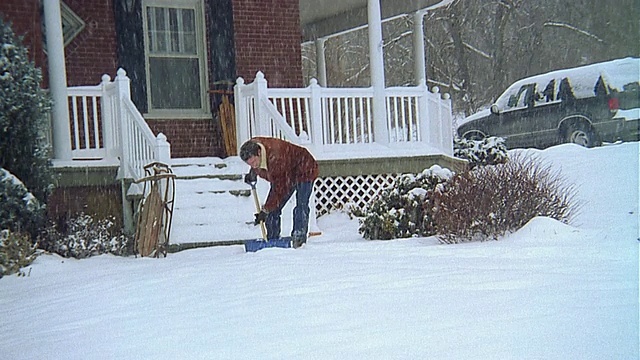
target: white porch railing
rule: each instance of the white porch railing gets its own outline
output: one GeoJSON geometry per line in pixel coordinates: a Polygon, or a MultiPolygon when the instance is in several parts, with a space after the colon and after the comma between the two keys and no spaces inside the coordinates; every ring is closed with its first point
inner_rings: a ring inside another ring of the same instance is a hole
{"type": "Polygon", "coordinates": [[[253,84],[245,84],[242,78],[238,79],[234,89],[236,108],[237,141],[239,146],[251,137],[260,135],[282,138],[292,142],[310,147],[318,155],[335,145],[364,144],[393,144],[393,149],[414,148],[418,145],[427,145],[425,149],[435,150],[443,154],[452,156],[452,125],[451,102],[447,94],[441,96],[437,90],[430,92],[424,84],[414,87],[394,87],[385,89],[386,129],[387,139],[375,139],[373,106],[374,92],[372,88],[321,88],[313,78],[309,87],[287,89],[269,88],[263,74],[259,71],[253,84]]]}
{"type": "Polygon", "coordinates": [[[130,95],[130,81],[124,69],[118,69],[116,78],[112,82],[109,75],[103,75],[100,85],[90,86],[68,87],[68,92],[71,132],[71,146],[73,160],[111,160],[118,161],[120,165],[119,178],[137,180],[145,176],[144,166],[155,161],[169,163],[170,157],[170,146],[163,134],[155,136],[131,100],[130,95]]]}

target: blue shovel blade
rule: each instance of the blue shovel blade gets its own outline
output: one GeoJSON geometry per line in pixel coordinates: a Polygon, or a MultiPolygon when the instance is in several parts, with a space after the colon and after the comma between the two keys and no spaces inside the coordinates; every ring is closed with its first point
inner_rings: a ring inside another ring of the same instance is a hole
{"type": "Polygon", "coordinates": [[[270,240],[258,239],[247,240],[244,245],[246,252],[255,252],[262,249],[267,248],[275,248],[273,247],[282,248],[292,248],[292,244],[291,237],[285,237],[283,238],[270,240]]]}

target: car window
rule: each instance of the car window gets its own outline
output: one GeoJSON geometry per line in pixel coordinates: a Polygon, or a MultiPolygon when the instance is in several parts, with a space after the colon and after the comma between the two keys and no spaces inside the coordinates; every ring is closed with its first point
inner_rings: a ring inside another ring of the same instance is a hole
{"type": "Polygon", "coordinates": [[[602,76],[599,76],[597,81],[594,87],[594,90],[595,96],[600,97],[607,95],[608,91],[606,85],[602,76]]]}
{"type": "Polygon", "coordinates": [[[574,94],[570,83],[568,77],[567,79],[566,77],[561,80],[558,93],[558,99],[564,102],[573,102],[577,99],[576,98],[574,94]]]}
{"type": "Polygon", "coordinates": [[[507,104],[506,110],[526,107],[533,106],[535,98],[536,98],[535,93],[536,83],[526,84],[521,86],[517,93],[511,95],[507,104]]]}
{"type": "Polygon", "coordinates": [[[556,92],[555,86],[556,82],[553,78],[547,85],[542,93],[542,100],[545,102],[551,102],[556,100],[555,96],[556,92]]]}

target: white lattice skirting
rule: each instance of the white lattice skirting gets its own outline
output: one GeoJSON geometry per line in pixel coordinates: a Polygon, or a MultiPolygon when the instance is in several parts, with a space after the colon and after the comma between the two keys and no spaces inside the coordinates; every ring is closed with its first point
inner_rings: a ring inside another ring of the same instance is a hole
{"type": "Polygon", "coordinates": [[[366,175],[331,177],[318,178],[314,185],[316,199],[316,216],[321,216],[329,212],[333,209],[343,209],[348,204],[359,208],[363,208],[369,204],[383,189],[393,185],[398,175],[396,174],[381,174],[379,175],[366,175]]]}

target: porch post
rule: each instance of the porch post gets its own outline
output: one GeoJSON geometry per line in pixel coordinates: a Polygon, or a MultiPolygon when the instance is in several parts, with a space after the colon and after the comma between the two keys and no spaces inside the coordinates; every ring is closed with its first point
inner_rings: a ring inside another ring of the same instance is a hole
{"type": "Polygon", "coordinates": [[[120,127],[114,120],[116,116],[113,111],[115,106],[113,96],[109,95],[108,88],[112,80],[108,74],[103,74],[101,81],[102,96],[101,96],[102,120],[104,146],[106,150],[106,157],[109,159],[116,159],[122,156],[118,139],[120,135],[119,131],[120,127]]]}
{"type": "Polygon", "coordinates": [[[431,122],[437,121],[437,119],[434,119],[430,110],[430,101],[431,94],[426,84],[425,79],[420,79],[418,86],[420,88],[422,96],[420,98],[418,102],[418,113],[419,129],[420,141],[427,144],[432,145],[432,140],[430,137],[431,132],[433,131],[431,127],[431,122]]]}
{"type": "Polygon", "coordinates": [[[424,44],[423,20],[425,12],[419,11],[413,14],[414,19],[413,38],[414,62],[414,67],[415,85],[420,86],[422,80],[427,80],[426,77],[425,49],[424,44]]]}
{"type": "Polygon", "coordinates": [[[66,72],[63,34],[62,28],[60,4],[60,0],[43,0],[46,31],[47,52],[49,81],[50,90],[53,102],[52,107],[52,138],[53,142],[54,158],[60,160],[72,160],[72,155],[69,117],[66,72]]]}
{"type": "Polygon", "coordinates": [[[310,124],[311,128],[310,130],[312,147],[315,153],[323,151],[324,146],[323,142],[322,109],[321,87],[318,84],[317,80],[312,78],[309,85],[310,91],[310,95],[311,119],[310,124]]]}
{"type": "Polygon", "coordinates": [[[316,53],[317,78],[319,85],[323,87],[327,87],[327,79],[325,55],[325,44],[326,38],[320,38],[315,41],[316,53]]]}
{"type": "Polygon", "coordinates": [[[234,88],[235,116],[237,153],[239,154],[241,145],[250,138],[248,113],[246,107],[247,101],[244,94],[244,90],[246,86],[243,78],[238,76],[234,88]]]}
{"type": "Polygon", "coordinates": [[[161,163],[169,165],[171,162],[171,157],[170,144],[167,140],[167,136],[160,132],[156,137],[156,142],[155,147],[158,158],[157,160],[161,163]]]}
{"type": "Polygon", "coordinates": [[[268,85],[263,73],[260,71],[258,71],[254,80],[256,86],[255,91],[255,132],[254,136],[269,136],[268,129],[267,119],[265,117],[265,112],[263,109],[262,100],[267,97],[267,93],[268,85]]]}
{"type": "Polygon", "coordinates": [[[387,118],[385,100],[385,82],[383,52],[382,26],[380,6],[380,0],[368,0],[368,28],[370,60],[371,83],[373,90],[373,102],[374,138],[375,142],[385,144],[389,143],[389,132],[387,124],[387,118]]]}

